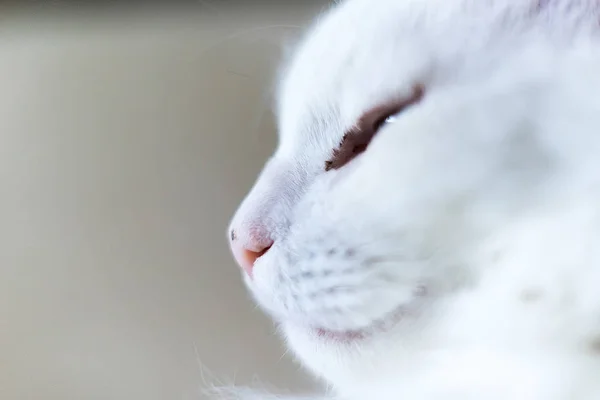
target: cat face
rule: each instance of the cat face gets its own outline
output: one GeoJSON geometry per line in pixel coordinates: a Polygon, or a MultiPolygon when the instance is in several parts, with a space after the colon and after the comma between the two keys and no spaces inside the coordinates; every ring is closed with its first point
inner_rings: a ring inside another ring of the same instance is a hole
{"type": "Polygon", "coordinates": [[[542,178],[547,166],[545,155],[520,134],[531,119],[530,108],[542,99],[544,92],[536,89],[548,74],[544,67],[556,61],[547,50],[545,63],[533,52],[582,35],[593,23],[581,23],[583,15],[589,15],[594,6],[578,2],[555,40],[557,21],[547,17],[563,11],[568,1],[545,2],[514,0],[495,1],[441,0],[349,0],[335,7],[312,28],[288,66],[280,87],[278,107],[279,146],[232,220],[229,234],[233,253],[245,272],[245,282],[259,304],[280,324],[292,348],[307,365],[336,385],[354,388],[376,371],[397,371],[397,361],[413,343],[427,342],[427,328],[441,299],[451,296],[476,281],[479,272],[474,266],[479,240],[498,220],[515,212],[542,178]],[[527,148],[527,156],[514,161],[515,146],[527,148]],[[533,173],[516,176],[516,164],[533,173]],[[500,204],[495,198],[511,199],[500,204]]]}

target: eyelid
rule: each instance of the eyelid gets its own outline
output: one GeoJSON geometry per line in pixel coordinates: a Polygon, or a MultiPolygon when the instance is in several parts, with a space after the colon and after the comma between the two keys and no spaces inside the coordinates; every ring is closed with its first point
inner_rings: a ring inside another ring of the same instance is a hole
{"type": "Polygon", "coordinates": [[[325,162],[325,171],[341,168],[360,154],[365,151],[368,145],[388,117],[393,116],[395,117],[408,107],[420,101],[424,93],[424,89],[422,85],[416,85],[410,97],[395,101],[387,102],[371,109],[361,116],[354,127],[345,133],[338,147],[334,149],[331,158],[325,162]]]}
{"type": "Polygon", "coordinates": [[[373,108],[363,115],[359,120],[359,124],[362,123],[376,130],[380,128],[387,118],[392,116],[395,117],[400,114],[408,107],[420,101],[424,94],[424,87],[421,85],[416,85],[413,89],[412,93],[409,97],[405,97],[391,101],[389,101],[379,106],[373,108]]]}
{"type": "Polygon", "coordinates": [[[395,114],[388,116],[384,121],[384,123],[394,123],[397,118],[397,114],[395,114]]]}

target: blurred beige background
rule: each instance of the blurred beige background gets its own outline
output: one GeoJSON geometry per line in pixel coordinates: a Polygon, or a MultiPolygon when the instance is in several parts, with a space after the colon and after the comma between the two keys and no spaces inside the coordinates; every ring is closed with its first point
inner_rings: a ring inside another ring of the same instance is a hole
{"type": "Polygon", "coordinates": [[[0,22],[0,400],[158,400],[201,399],[200,390],[206,382],[265,383],[287,389],[308,389],[312,384],[288,357],[269,320],[253,305],[227,249],[225,230],[230,217],[276,143],[272,117],[269,111],[274,72],[285,46],[323,5],[324,1],[274,2],[269,6],[248,7],[205,2],[193,9],[118,9],[89,12],[3,12],[0,22]]]}

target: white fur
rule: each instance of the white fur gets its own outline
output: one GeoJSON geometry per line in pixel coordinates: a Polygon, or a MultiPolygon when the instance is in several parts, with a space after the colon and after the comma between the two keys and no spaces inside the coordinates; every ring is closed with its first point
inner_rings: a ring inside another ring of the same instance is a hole
{"type": "Polygon", "coordinates": [[[260,305],[275,318],[300,361],[333,388],[332,398],[348,400],[459,400],[592,400],[600,397],[600,47],[596,44],[600,11],[594,0],[549,0],[537,11],[534,0],[349,0],[340,4],[315,24],[285,71],[279,98],[280,145],[233,220],[232,226],[248,230],[259,223],[267,224],[275,244],[255,265],[253,279],[245,280],[260,305]],[[343,135],[366,110],[399,96],[406,96],[417,82],[425,85],[424,98],[381,129],[366,152],[339,170],[324,172],[323,167],[343,135]],[[366,338],[347,341],[318,337],[315,327],[338,332],[361,331],[366,338]],[[406,315],[394,323],[387,318],[400,306],[406,315]]]}

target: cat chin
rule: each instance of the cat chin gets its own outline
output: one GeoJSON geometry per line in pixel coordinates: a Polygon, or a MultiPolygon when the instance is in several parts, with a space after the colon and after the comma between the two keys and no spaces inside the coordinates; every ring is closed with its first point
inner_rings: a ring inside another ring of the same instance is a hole
{"type": "Polygon", "coordinates": [[[374,321],[364,328],[349,330],[334,330],[322,327],[318,327],[306,328],[315,339],[324,343],[335,343],[339,345],[348,344],[353,345],[359,342],[365,341],[375,337],[389,332],[400,323],[403,319],[407,317],[408,312],[405,306],[398,306],[392,311],[388,313],[383,317],[374,321]]]}
{"type": "Polygon", "coordinates": [[[361,357],[362,349],[365,343],[376,338],[374,335],[366,339],[362,337],[358,338],[350,338],[343,334],[322,333],[317,329],[290,323],[282,323],[281,328],[286,339],[288,348],[293,351],[301,364],[319,378],[325,380],[328,385],[345,386],[345,382],[351,381],[356,370],[354,366],[361,357]]]}
{"type": "MultiPolygon", "coordinates": [[[[396,373],[405,367],[397,362],[405,351],[402,340],[405,332],[397,325],[386,331],[373,331],[359,337],[350,336],[346,333],[320,332],[316,329],[304,327],[289,323],[283,323],[280,327],[285,337],[288,347],[295,355],[300,364],[317,377],[325,382],[327,386],[339,394],[370,392],[370,383],[390,373],[396,373]]],[[[369,394],[358,398],[372,398],[369,394]]]]}

